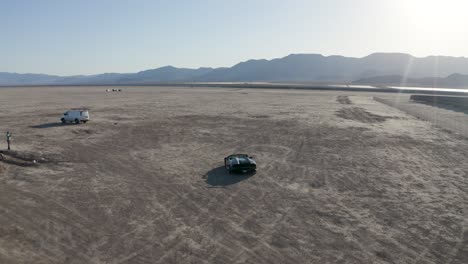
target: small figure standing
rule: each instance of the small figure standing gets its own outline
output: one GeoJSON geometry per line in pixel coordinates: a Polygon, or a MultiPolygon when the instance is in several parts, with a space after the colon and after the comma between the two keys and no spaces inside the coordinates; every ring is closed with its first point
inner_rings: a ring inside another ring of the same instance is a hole
{"type": "Polygon", "coordinates": [[[9,131],[7,131],[6,136],[6,138],[8,146],[8,150],[10,150],[10,146],[11,134],[9,131]]]}

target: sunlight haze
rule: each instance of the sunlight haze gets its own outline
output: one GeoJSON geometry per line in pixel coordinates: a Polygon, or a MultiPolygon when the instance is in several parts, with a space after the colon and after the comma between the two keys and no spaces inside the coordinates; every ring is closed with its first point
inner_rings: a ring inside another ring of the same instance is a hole
{"type": "Polygon", "coordinates": [[[285,56],[292,53],[313,53],[361,57],[377,52],[401,52],[420,57],[431,55],[468,56],[468,21],[465,17],[468,4],[462,0],[430,1],[415,0],[407,1],[341,0],[319,1],[296,0],[292,1],[217,1],[213,0],[195,1],[112,1],[108,0],[96,1],[12,1],[0,0],[0,30],[2,37],[0,44],[0,72],[41,73],[62,75],[93,74],[108,72],[134,72],[168,65],[191,68],[206,67],[228,67],[248,59],[271,59],[285,56]]]}

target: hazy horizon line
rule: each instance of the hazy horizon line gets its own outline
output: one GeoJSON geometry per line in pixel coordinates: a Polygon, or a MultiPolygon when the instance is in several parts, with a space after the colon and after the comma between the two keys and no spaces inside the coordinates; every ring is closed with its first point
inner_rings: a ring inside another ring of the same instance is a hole
{"type": "Polygon", "coordinates": [[[63,74],[65,75],[58,74],[39,72],[26,72],[4,71],[0,71],[0,73],[16,74],[23,75],[21,74],[43,75],[59,77],[69,77],[92,76],[108,74],[134,74],[148,70],[152,70],[169,67],[180,69],[188,69],[192,70],[201,69],[217,69],[230,68],[242,63],[250,61],[269,61],[286,58],[286,57],[294,55],[318,55],[322,56],[326,58],[331,57],[339,57],[361,59],[376,54],[393,54],[408,55],[416,59],[434,57],[440,57],[463,58],[468,58],[464,56],[436,55],[419,56],[415,56],[409,53],[401,52],[387,52],[377,51],[364,56],[350,56],[334,54],[310,53],[290,53],[286,56],[270,58],[271,59],[260,58],[243,60],[236,63],[231,66],[225,66],[215,67],[207,66],[193,67],[175,66],[170,64],[152,68],[149,68],[133,72],[104,72],[88,74],[63,74]]]}

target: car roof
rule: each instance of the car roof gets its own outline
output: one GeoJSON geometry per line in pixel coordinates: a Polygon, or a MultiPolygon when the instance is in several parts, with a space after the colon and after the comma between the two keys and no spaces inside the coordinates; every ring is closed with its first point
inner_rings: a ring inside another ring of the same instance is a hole
{"type": "Polygon", "coordinates": [[[231,154],[233,155],[229,155],[228,158],[240,158],[249,157],[249,155],[245,154],[231,154]]]}

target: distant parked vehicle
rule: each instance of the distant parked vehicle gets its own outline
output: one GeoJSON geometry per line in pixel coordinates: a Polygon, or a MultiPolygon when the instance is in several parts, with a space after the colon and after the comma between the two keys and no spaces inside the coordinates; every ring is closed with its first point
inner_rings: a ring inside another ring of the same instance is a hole
{"type": "Polygon", "coordinates": [[[224,158],[224,162],[226,170],[230,173],[235,172],[242,172],[242,173],[254,171],[256,170],[256,163],[254,159],[250,156],[246,154],[234,154],[228,156],[224,158]]]}
{"type": "Polygon", "coordinates": [[[72,109],[64,113],[61,119],[60,119],[62,123],[70,122],[74,122],[77,124],[79,124],[81,122],[85,123],[90,120],[89,109],[79,108],[77,109],[72,109]]]}

